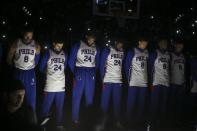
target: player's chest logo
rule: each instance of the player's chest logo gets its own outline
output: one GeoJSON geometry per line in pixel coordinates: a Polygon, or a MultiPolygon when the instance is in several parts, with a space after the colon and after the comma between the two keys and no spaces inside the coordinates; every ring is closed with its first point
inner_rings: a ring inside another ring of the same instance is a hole
{"type": "Polygon", "coordinates": [[[94,56],[96,52],[94,51],[96,50],[90,49],[81,49],[81,55],[90,55],[94,56]]]}
{"type": "Polygon", "coordinates": [[[35,51],[31,49],[19,49],[19,54],[22,55],[20,54],[30,55],[34,55],[35,51]]]}
{"type": "Polygon", "coordinates": [[[52,58],[51,60],[51,64],[64,63],[66,61],[62,58],[52,58]]]}

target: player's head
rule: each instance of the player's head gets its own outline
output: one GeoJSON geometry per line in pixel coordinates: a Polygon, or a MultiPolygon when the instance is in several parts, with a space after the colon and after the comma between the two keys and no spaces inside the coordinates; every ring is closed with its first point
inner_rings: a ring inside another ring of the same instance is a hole
{"type": "Polygon", "coordinates": [[[146,37],[140,36],[138,39],[138,48],[142,49],[146,49],[148,45],[148,39],[146,37]]]}
{"type": "Polygon", "coordinates": [[[25,90],[23,84],[22,85],[21,81],[17,80],[11,80],[9,84],[8,85],[7,97],[8,103],[8,108],[9,110],[14,112],[15,111],[16,111],[22,106],[24,98],[25,92],[25,90]]]}
{"type": "Polygon", "coordinates": [[[25,27],[23,30],[22,35],[23,33],[23,41],[27,44],[31,42],[33,38],[33,32],[34,32],[32,27],[25,27]]]}
{"type": "Polygon", "coordinates": [[[52,40],[53,48],[54,50],[58,52],[62,50],[63,49],[64,41],[65,43],[64,37],[65,37],[63,33],[57,33],[59,34],[55,34],[52,39],[54,40],[52,40]]]}
{"type": "Polygon", "coordinates": [[[87,32],[85,36],[86,41],[89,46],[93,45],[95,43],[96,37],[94,33],[92,32],[87,32]]]}
{"type": "Polygon", "coordinates": [[[163,50],[167,50],[168,46],[168,40],[166,39],[160,39],[158,43],[158,45],[159,49],[163,50]]]}
{"type": "Polygon", "coordinates": [[[115,48],[118,50],[122,51],[123,49],[124,44],[123,39],[116,39],[114,43],[115,43],[115,48]]]}
{"type": "Polygon", "coordinates": [[[174,44],[175,52],[177,52],[178,53],[183,51],[184,47],[184,41],[180,39],[176,39],[178,40],[175,40],[175,46],[174,44]]]}

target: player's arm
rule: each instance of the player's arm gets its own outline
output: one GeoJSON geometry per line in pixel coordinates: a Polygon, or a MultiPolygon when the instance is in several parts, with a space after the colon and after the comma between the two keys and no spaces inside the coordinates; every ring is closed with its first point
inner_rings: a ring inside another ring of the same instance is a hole
{"type": "Polygon", "coordinates": [[[129,78],[130,80],[129,76],[130,78],[131,68],[132,70],[131,62],[133,58],[134,54],[134,52],[130,50],[129,52],[128,50],[126,57],[125,58],[124,69],[124,73],[128,83],[129,83],[129,78]]]}
{"type": "Polygon", "coordinates": [[[74,72],[75,66],[77,55],[78,50],[80,45],[80,43],[78,43],[74,45],[71,49],[70,55],[69,56],[68,65],[70,69],[72,72],[73,74],[74,72]]]}
{"type": "Polygon", "coordinates": [[[12,66],[13,64],[13,59],[16,51],[17,45],[17,41],[16,41],[13,43],[12,44],[9,49],[6,60],[8,65],[12,66]]]}
{"type": "Polygon", "coordinates": [[[36,43],[36,47],[35,50],[36,48],[35,61],[35,65],[37,65],[39,61],[40,57],[40,52],[41,48],[39,43],[36,43]]]}
{"type": "Polygon", "coordinates": [[[100,68],[99,67],[100,59],[100,49],[98,47],[96,48],[97,52],[95,57],[96,65],[96,69],[100,68]]]}
{"type": "Polygon", "coordinates": [[[100,75],[101,79],[103,79],[105,74],[106,65],[106,61],[109,54],[109,48],[104,48],[102,52],[101,51],[100,63],[99,67],[100,75]]]}
{"type": "Polygon", "coordinates": [[[49,51],[46,51],[46,52],[41,59],[39,66],[39,69],[42,74],[45,74],[46,72],[47,63],[49,58],[49,51]]]}
{"type": "Polygon", "coordinates": [[[68,53],[64,52],[65,53],[65,57],[64,68],[64,72],[66,70],[67,66],[68,59],[67,54],[68,53]]]}
{"type": "Polygon", "coordinates": [[[151,52],[148,58],[148,75],[149,81],[149,85],[152,86],[153,80],[153,75],[154,65],[157,55],[157,53],[156,52],[152,52],[152,54],[151,52]]]}

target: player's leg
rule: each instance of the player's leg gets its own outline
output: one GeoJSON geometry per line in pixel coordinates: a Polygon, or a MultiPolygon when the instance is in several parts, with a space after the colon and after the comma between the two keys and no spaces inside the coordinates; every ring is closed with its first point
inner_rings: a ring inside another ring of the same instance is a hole
{"type": "Polygon", "coordinates": [[[128,121],[132,120],[133,118],[134,120],[133,114],[134,116],[134,111],[136,103],[138,92],[138,87],[128,87],[128,91],[127,102],[127,107],[126,111],[127,109],[126,113],[127,117],[126,115],[128,121]]]}
{"type": "Polygon", "coordinates": [[[138,116],[139,120],[140,120],[144,121],[145,119],[145,106],[147,95],[147,87],[140,87],[139,89],[138,104],[138,116]]]}
{"type": "Polygon", "coordinates": [[[55,96],[56,110],[56,122],[57,126],[62,126],[63,111],[64,103],[65,96],[65,92],[64,91],[62,92],[57,92],[55,96]]]}
{"type": "Polygon", "coordinates": [[[154,123],[158,116],[159,110],[158,106],[159,108],[159,103],[160,99],[159,101],[160,97],[159,98],[160,94],[160,87],[158,86],[154,86],[152,91],[151,92],[150,108],[150,112],[151,116],[150,115],[151,122],[153,122],[154,123]]]}
{"type": "Polygon", "coordinates": [[[92,105],[93,103],[94,94],[95,90],[95,70],[89,69],[91,70],[86,70],[87,72],[86,71],[85,86],[85,91],[86,105],[88,107],[92,105]]]}
{"type": "Polygon", "coordinates": [[[80,104],[83,93],[85,81],[84,76],[85,75],[84,71],[80,70],[76,70],[75,75],[74,73],[75,77],[73,86],[72,97],[72,121],[76,123],[79,121],[79,116],[80,104]]]}
{"type": "Polygon", "coordinates": [[[112,91],[113,89],[113,104],[114,116],[116,120],[120,121],[120,116],[121,104],[122,90],[122,84],[118,83],[117,84],[113,84],[112,91]]]}
{"type": "Polygon", "coordinates": [[[55,93],[53,92],[44,92],[43,95],[43,100],[41,108],[41,119],[45,119],[44,118],[49,116],[50,109],[54,99],[55,95],[55,93]]]}
{"type": "Polygon", "coordinates": [[[168,103],[169,89],[169,87],[163,86],[161,88],[160,86],[162,94],[161,97],[162,95],[160,105],[160,109],[161,113],[160,111],[162,119],[164,119],[168,116],[167,111],[168,106],[167,108],[168,103]]]}
{"type": "Polygon", "coordinates": [[[111,83],[104,83],[102,88],[101,103],[101,108],[103,113],[106,114],[108,110],[110,98],[111,90],[112,90],[111,83]]]}

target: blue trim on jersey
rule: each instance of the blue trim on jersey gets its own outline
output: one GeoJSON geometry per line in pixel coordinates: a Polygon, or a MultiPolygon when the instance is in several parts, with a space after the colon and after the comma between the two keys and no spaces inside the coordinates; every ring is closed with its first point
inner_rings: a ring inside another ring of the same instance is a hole
{"type": "Polygon", "coordinates": [[[103,79],[105,74],[105,67],[109,53],[110,53],[110,49],[106,47],[106,49],[105,47],[101,53],[100,64],[99,68],[101,79],[103,79]]]}
{"type": "Polygon", "coordinates": [[[43,56],[40,63],[39,69],[41,73],[45,74],[46,72],[47,63],[49,58],[49,50],[47,50],[43,56]]]}
{"type": "Polygon", "coordinates": [[[127,55],[126,55],[124,68],[125,74],[127,81],[128,83],[129,81],[130,77],[129,79],[131,73],[132,72],[130,72],[132,68],[131,65],[132,62],[131,62],[134,56],[134,51],[130,51],[132,50],[128,51],[127,55]]]}
{"type": "Polygon", "coordinates": [[[153,80],[153,76],[154,68],[154,64],[157,57],[157,52],[153,52],[151,53],[150,54],[148,60],[148,71],[149,81],[152,86],[153,80]]]}

